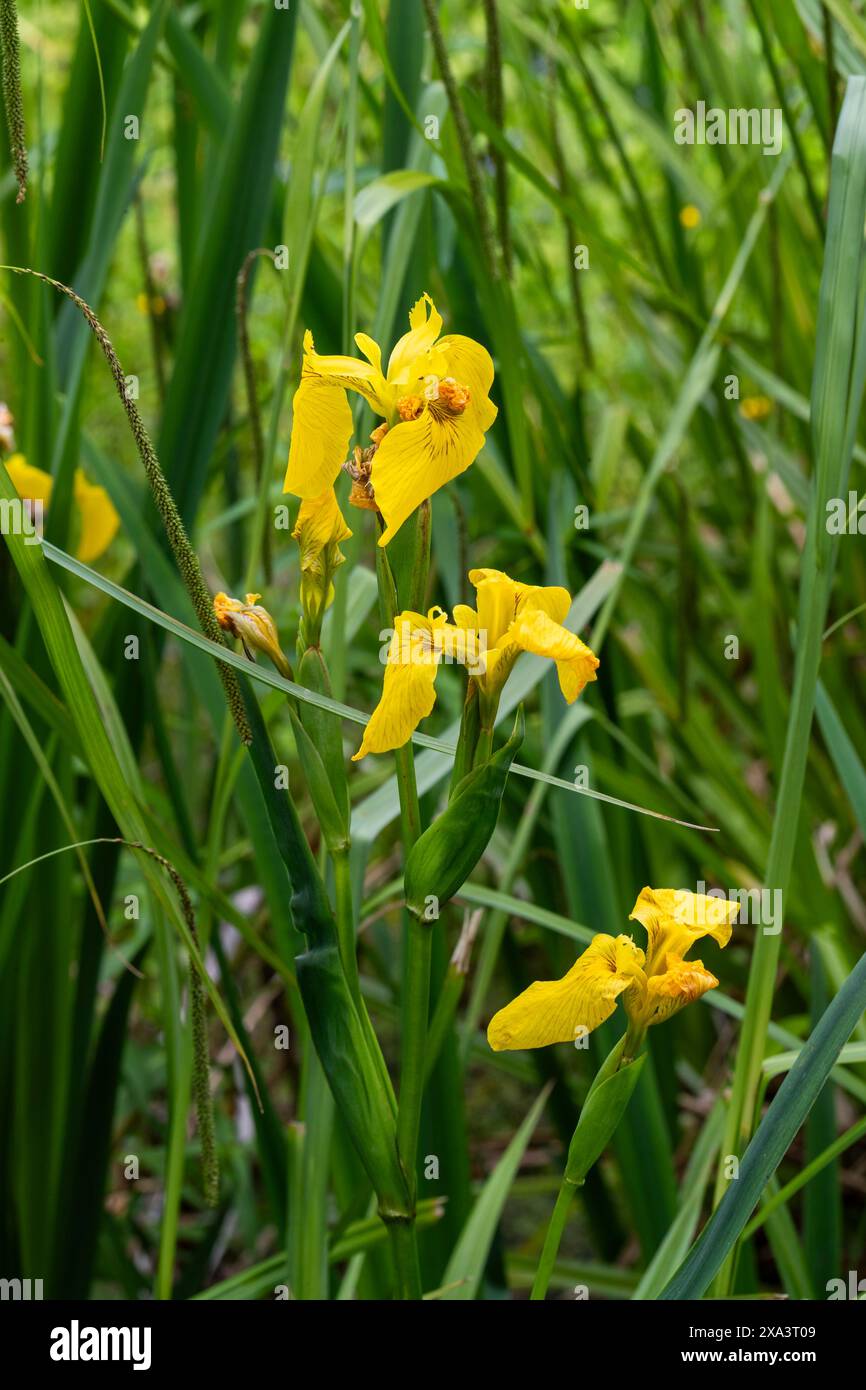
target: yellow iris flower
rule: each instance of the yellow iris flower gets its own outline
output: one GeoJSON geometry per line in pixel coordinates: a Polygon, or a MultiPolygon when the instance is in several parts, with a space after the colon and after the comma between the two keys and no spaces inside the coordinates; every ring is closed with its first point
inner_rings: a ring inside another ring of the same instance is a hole
{"type": "Polygon", "coordinates": [[[572,604],[568,590],[558,586],[539,587],[520,583],[498,570],[480,568],[470,571],[469,578],[477,592],[477,609],[458,604],[454,610],[455,623],[467,634],[474,634],[474,645],[485,649],[485,669],[478,682],[485,724],[494,718],[501,691],[520,653],[524,651],[555,660],[562,693],[569,705],[574,702],[587,684],[595,680],[599,660],[583,641],[561,625],[572,604]]]}
{"type": "Polygon", "coordinates": [[[518,583],[499,571],[477,568],[468,575],[477,591],[477,610],[461,604],[455,608],[453,625],[442,608],[431,608],[426,616],[406,610],[397,617],[387,656],[382,696],[366,728],[361,746],[352,760],[402,746],[434,707],[436,674],[443,659],[464,665],[479,689],[484,726],[492,729],[501,691],[522,650],[555,660],[562,692],[568,702],[573,703],[588,682],[596,680],[597,658],[577,636],[560,625],[572,603],[567,590],[557,587],[537,587],[518,583]]]}
{"type": "Polygon", "coordinates": [[[284,490],[307,500],[318,497],[333,485],[346,458],[354,423],[346,391],[361,394],[385,424],[373,432],[374,448],[356,452],[364,466],[364,485],[386,523],[378,544],[385,545],[424,500],[471,465],[484,444],[484,436],[498,414],[488,397],[495,371],[487,350],[470,338],[457,335],[441,337],[442,319],[426,293],[409,313],[410,329],[397,343],[383,372],[381,348],[367,334],[357,333],[354,340],[366,361],[347,356],[323,356],[315,352],[311,332],[305,334],[301,380],[293,401],[293,425],[284,490]]]}
{"type": "Polygon", "coordinates": [[[638,1044],[646,1028],[666,1020],[683,1007],[720,983],[700,960],[686,960],[687,953],[701,937],[710,936],[721,948],[728,944],[739,905],[712,896],[671,889],[642,889],[629,919],[639,921],[646,930],[647,944],[644,951],[628,935],[597,934],[566,975],[558,981],[536,981],[493,1017],[487,1035],[491,1048],[497,1051],[535,1048],[561,1042],[572,1042],[601,1025],[615,1011],[617,999],[622,995],[632,1038],[638,1044]]]}
{"type": "MultiPolygon", "coordinates": [[[[93,563],[109,546],[119,527],[119,517],[104,488],[90,483],[81,469],[77,469],[74,476],[73,491],[74,504],[78,515],[78,529],[77,558],[87,564],[93,563]]],[[[39,468],[28,464],[22,454],[15,454],[4,462],[12,482],[21,498],[32,502],[39,501],[47,508],[50,503],[54,481],[51,475],[39,468]]]]}
{"type": "Polygon", "coordinates": [[[214,611],[221,628],[240,640],[248,657],[253,660],[253,650],[261,651],[267,655],[282,675],[288,679],[292,678],[291,668],[280,646],[278,631],[274,620],[268,611],[257,603],[261,595],[248,592],[244,604],[221,591],[215,595],[213,602],[214,611]]]}

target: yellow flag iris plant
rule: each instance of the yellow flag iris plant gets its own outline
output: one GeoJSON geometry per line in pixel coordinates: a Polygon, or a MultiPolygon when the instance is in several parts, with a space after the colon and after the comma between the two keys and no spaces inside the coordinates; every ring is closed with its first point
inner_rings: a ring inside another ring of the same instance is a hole
{"type": "MultiPolygon", "coordinates": [[[[282,649],[275,621],[253,592],[242,601],[217,593],[213,607],[222,630],[241,641],[249,658],[265,654],[281,673],[322,694],[330,694],[330,677],[321,646],[322,625],[344,557],[340,546],[352,537],[334,488],[342,470],[351,476],[350,504],[379,514],[376,561],[381,612],[390,621],[381,692],[352,761],[387,752],[395,756],[403,831],[404,881],[404,987],[402,992],[400,1089],[396,1099],[360,988],[349,866],[350,801],[340,725],[306,702],[290,700],[292,727],[300,761],[335,877],[336,917],[332,959],[322,907],[312,937],[320,944],[298,960],[299,979],[321,1063],[379,1198],[379,1210],[391,1233],[398,1287],[405,1298],[420,1295],[414,1229],[416,1156],[427,1059],[432,934],[440,914],[484,855],[495,830],[510,768],[525,734],[521,709],[510,737],[495,749],[494,731],[506,682],[524,652],[552,661],[562,697],[571,705],[597,677],[598,657],[568,625],[572,599],[565,587],[524,583],[493,567],[469,570],[475,605],[426,606],[431,495],[472,465],[497,414],[490,398],[494,366],[485,348],[468,337],[442,334],[442,318],[426,293],[409,312],[409,327],[384,365],[380,347],[362,332],[354,338],[363,358],[319,355],[306,333],[284,488],[301,499],[292,536],[297,543],[300,598],[296,677],[282,649]],[[424,829],[411,750],[412,735],[435,708],[437,679],[443,663],[463,668],[466,691],[447,805],[424,829]],[[348,392],[361,396],[380,419],[367,445],[350,446],[355,427],[348,392]],[[370,1112],[361,1098],[373,1088],[382,1102],[370,1112]],[[384,549],[403,530],[399,545],[384,549]]],[[[630,915],[644,936],[598,934],[561,980],[535,982],[494,1015],[486,1035],[494,1052],[576,1043],[622,1009],[626,1029],[590,1089],[571,1145],[563,1186],[538,1269],[533,1297],[544,1296],[569,1197],[614,1134],[641,1070],[646,1029],[666,1021],[719,982],[691,949],[705,937],[725,947],[737,909],[712,897],[676,890],[643,888],[630,915]]],[[[324,903],[321,881],[311,879],[304,901],[324,903]]]]}

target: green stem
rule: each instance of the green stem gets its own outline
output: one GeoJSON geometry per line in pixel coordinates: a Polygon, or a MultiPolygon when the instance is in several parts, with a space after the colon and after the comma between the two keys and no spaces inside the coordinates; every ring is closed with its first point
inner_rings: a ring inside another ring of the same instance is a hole
{"type": "Polygon", "coordinates": [[[428,1081],[434,1069],[449,1029],[452,1027],[458,1006],[466,984],[466,974],[450,964],[440,990],[428,1031],[425,1061],[425,1072],[428,1081]]]}
{"type": "Polygon", "coordinates": [[[409,851],[421,833],[421,821],[414,766],[414,756],[411,744],[395,750],[396,772],[401,811],[401,825],[404,841],[404,854],[408,855],[409,851]]]}
{"type": "Polygon", "coordinates": [[[561,1184],[552,1216],[549,1223],[540,1259],[537,1268],[530,1296],[533,1301],[544,1300],[556,1259],[572,1201],[577,1188],[573,1183],[564,1178],[561,1184]]]}
{"type": "Polygon", "coordinates": [[[388,1221],[387,1226],[396,1273],[396,1297],[401,1300],[421,1300],[422,1290],[414,1218],[410,1221],[388,1221]]]}
{"type": "MultiPolygon", "coordinates": [[[[416,1184],[416,1154],[426,1073],[425,1062],[429,1008],[432,943],[431,927],[405,911],[403,915],[403,984],[401,1006],[401,1063],[397,1126],[397,1149],[410,1197],[410,1220],[400,1224],[406,1229],[391,1233],[398,1283],[398,1297],[420,1297],[420,1275],[413,1281],[407,1271],[418,1268],[417,1240],[414,1219],[416,1184]],[[417,1287],[418,1293],[406,1291],[417,1287]]],[[[419,509],[411,523],[415,532],[401,543],[409,549],[396,549],[397,561],[403,560],[404,589],[415,603],[425,590],[429,557],[429,505],[419,509]]],[[[401,813],[404,861],[421,833],[421,819],[411,742],[394,751],[401,813]]],[[[380,548],[377,557],[377,577],[383,622],[393,624],[400,607],[400,595],[389,556],[380,548]]]]}
{"type": "Polygon", "coordinates": [[[470,678],[463,708],[449,791],[449,796],[453,795],[460,783],[472,768],[479,731],[479,702],[477,682],[470,678]]]}
{"type": "Polygon", "coordinates": [[[481,727],[476,745],[473,760],[473,767],[480,767],[489,760],[492,751],[494,732],[493,727],[481,727]]]}
{"type": "Polygon", "coordinates": [[[358,968],[350,867],[348,850],[332,854],[336,903],[336,914],[339,949],[343,968],[350,991],[359,1010],[363,1014],[366,1010],[362,1002],[358,968]]]}
{"type": "Polygon", "coordinates": [[[638,1055],[642,1046],[646,1032],[645,1028],[629,1022],[620,1058],[616,1069],[619,1070],[633,1061],[638,1055]]]}
{"type": "Polygon", "coordinates": [[[426,1077],[425,1057],[427,1042],[432,943],[432,926],[407,913],[404,938],[405,959],[403,985],[401,1044],[401,1074],[397,1126],[397,1143],[413,1205],[416,1191],[416,1156],[423,1095],[426,1077]]]}
{"type": "Polygon", "coordinates": [[[357,958],[357,942],[349,854],[348,849],[333,854],[338,948],[343,972],[368,1044],[370,1055],[379,1073],[384,1091],[392,1113],[396,1117],[396,1101],[389,1072],[361,990],[357,958]]]}

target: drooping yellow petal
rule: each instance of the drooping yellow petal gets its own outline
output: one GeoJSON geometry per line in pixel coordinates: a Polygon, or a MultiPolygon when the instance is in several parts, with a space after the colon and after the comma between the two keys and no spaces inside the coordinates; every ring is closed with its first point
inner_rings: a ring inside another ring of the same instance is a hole
{"type": "Polygon", "coordinates": [[[636,901],[629,920],[638,920],[647,931],[648,943],[647,947],[648,973],[667,968],[667,962],[674,959],[682,960],[696,941],[709,935],[723,948],[731,938],[733,922],[739,910],[739,902],[732,902],[713,896],[693,893],[687,890],[657,889],[643,887],[636,901]]]}
{"type": "Polygon", "coordinates": [[[409,314],[410,331],[402,336],[394,347],[389,359],[387,374],[388,382],[393,385],[407,385],[412,377],[424,374],[424,360],[434,347],[442,328],[442,319],[429,295],[425,293],[416,302],[409,314]]]}
{"type": "Polygon", "coordinates": [[[644,987],[643,969],[644,955],[628,936],[598,934],[562,980],[533,983],[493,1017],[488,1028],[488,1042],[494,1051],[532,1048],[560,1042],[573,1042],[579,1036],[596,1028],[614,1012],[618,995],[632,987],[641,992],[644,987]]]}
{"type": "Polygon", "coordinates": [[[33,501],[40,501],[47,507],[50,501],[53,485],[53,478],[49,473],[28,463],[21,453],[13,455],[5,461],[5,466],[20,498],[33,501]]]}
{"type": "Polygon", "coordinates": [[[408,741],[420,721],[432,711],[435,701],[435,677],[442,659],[467,663],[475,658],[475,640],[467,640],[467,632],[447,622],[445,611],[435,606],[425,615],[405,610],[397,617],[388,650],[381,698],[366,728],[361,746],[353,756],[353,762],[361,759],[369,752],[385,752],[401,746],[408,741]]]}
{"type": "Polygon", "coordinates": [[[487,396],[493,379],[493,363],[485,348],[471,339],[459,336],[441,339],[434,347],[427,347],[435,321],[437,334],[442,322],[431,303],[431,319],[423,320],[417,304],[409,320],[418,322],[395,349],[388,371],[389,385],[396,385],[396,404],[399,418],[382,442],[373,461],[372,478],[377,504],[388,526],[378,543],[385,546],[419,504],[470,466],[483,446],[485,433],[496,418],[497,410],[487,396]],[[394,371],[395,354],[399,369],[394,371]]]}
{"type": "Polygon", "coordinates": [[[374,456],[371,477],[377,505],[386,523],[386,528],[379,540],[380,547],[386,545],[420,504],[471,465],[484,443],[484,435],[468,410],[458,415],[450,415],[425,407],[418,418],[399,422],[388,431],[374,456]]]}
{"type": "Polygon", "coordinates": [[[119,529],[120,518],[105,489],[88,481],[82,470],[77,469],[74,480],[74,498],[79,517],[79,531],[77,556],[84,563],[89,564],[96,560],[108,547],[119,529]]]}
{"type": "Polygon", "coordinates": [[[581,639],[554,621],[541,609],[526,605],[522,607],[506,638],[525,651],[555,660],[562,693],[568,703],[573,703],[588,683],[597,680],[595,672],[599,664],[598,658],[581,639]]]}
{"type": "MultiPolygon", "coordinates": [[[[358,761],[369,753],[381,753],[403,746],[409,739],[421,720],[429,715],[435,703],[435,684],[438,662],[433,653],[419,650],[415,658],[408,661],[389,661],[385,668],[382,696],[365,729],[362,742],[352,760],[358,761]]],[[[399,642],[401,638],[395,633],[394,642],[399,642]]]]}
{"type": "Polygon", "coordinates": [[[334,483],[346,458],[353,427],[353,417],[344,389],[313,377],[303,377],[293,399],[293,422],[288,463],[283,490],[305,499],[317,497],[334,483]]]}
{"type": "Polygon", "coordinates": [[[385,382],[377,365],[347,356],[323,356],[315,352],[310,331],[305,334],[301,380],[293,401],[293,421],[288,464],[283,490],[305,499],[316,498],[334,483],[346,458],[353,427],[353,418],[346,394],[347,389],[362,394],[379,414],[387,413],[385,382]]]}
{"type": "Polygon", "coordinates": [[[718,986],[719,980],[699,961],[685,961],[671,958],[670,968],[661,973],[648,977],[645,997],[640,1021],[646,1026],[651,1026],[665,1021],[686,1005],[695,1001],[708,991],[718,986]]]}

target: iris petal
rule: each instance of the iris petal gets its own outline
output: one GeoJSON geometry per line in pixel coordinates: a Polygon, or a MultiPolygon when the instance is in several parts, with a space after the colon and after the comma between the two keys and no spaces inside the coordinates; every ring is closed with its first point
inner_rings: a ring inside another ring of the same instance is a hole
{"type": "Polygon", "coordinates": [[[597,680],[595,672],[599,664],[598,658],[581,639],[554,621],[540,608],[524,607],[509,630],[508,638],[523,650],[555,661],[561,690],[568,703],[573,703],[588,682],[597,680]]]}
{"type": "Polygon", "coordinates": [[[334,483],[346,458],[353,427],[353,417],[344,389],[315,377],[304,376],[293,400],[293,423],[288,464],[283,490],[305,499],[315,499],[334,483]]]}
{"type": "Polygon", "coordinates": [[[673,960],[668,971],[648,977],[644,1016],[646,1025],[654,1025],[665,1021],[688,1004],[695,1001],[708,991],[718,986],[718,979],[698,961],[673,960]]]}
{"type": "Polygon", "coordinates": [[[100,486],[89,483],[81,469],[76,471],[74,485],[74,497],[80,520],[77,556],[84,564],[92,563],[107,549],[119,529],[120,519],[106,490],[100,486]]]}
{"type": "Polygon", "coordinates": [[[723,948],[730,940],[733,922],[739,910],[739,903],[704,894],[695,894],[685,890],[659,889],[643,887],[636,901],[629,919],[639,921],[647,932],[648,941],[647,952],[648,959],[660,962],[671,959],[683,959],[695,942],[708,935],[723,948]]]}
{"type": "Polygon", "coordinates": [[[643,952],[625,934],[616,938],[599,933],[563,978],[557,981],[535,982],[495,1015],[488,1028],[488,1040],[494,1051],[541,1047],[554,1043],[574,1041],[582,1033],[594,1030],[615,1011],[618,996],[632,986],[643,990],[643,952]]]}
{"type": "Polygon", "coordinates": [[[438,415],[426,407],[418,419],[396,424],[384,437],[374,457],[371,478],[378,507],[386,523],[386,529],[379,539],[379,545],[385,546],[421,503],[471,465],[484,443],[484,435],[468,411],[458,416],[438,415]]]}
{"type": "Polygon", "coordinates": [[[435,703],[435,680],[438,662],[432,656],[428,659],[421,659],[399,664],[388,664],[385,669],[382,696],[366,727],[361,745],[351,760],[358,761],[369,753],[381,753],[403,746],[409,739],[420,721],[429,715],[435,703]]]}
{"type": "Polygon", "coordinates": [[[420,361],[429,353],[436,343],[442,328],[442,319],[429,295],[425,293],[413,306],[409,314],[410,331],[399,339],[390,356],[387,373],[389,383],[405,385],[422,371],[420,361]]]}

